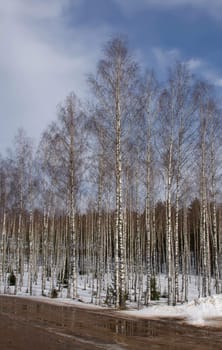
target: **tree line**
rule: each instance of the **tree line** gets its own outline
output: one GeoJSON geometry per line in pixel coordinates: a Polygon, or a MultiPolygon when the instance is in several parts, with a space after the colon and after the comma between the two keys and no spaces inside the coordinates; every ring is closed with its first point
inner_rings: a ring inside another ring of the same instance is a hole
{"type": "Polygon", "coordinates": [[[46,294],[46,281],[50,280],[50,294],[56,289],[67,288],[67,298],[78,298],[78,280],[83,278],[92,287],[92,302],[113,304],[118,308],[125,308],[127,300],[136,301],[140,305],[149,305],[151,300],[159,296],[156,285],[161,272],[167,277],[167,289],[164,293],[170,306],[188,300],[189,286],[189,275],[197,276],[197,288],[199,296],[207,296],[214,292],[221,293],[222,212],[220,187],[221,179],[221,111],[217,95],[211,85],[194,77],[185,63],[177,62],[169,69],[167,80],[159,83],[153,71],[143,72],[129,50],[126,42],[118,37],[106,43],[95,74],[88,77],[90,92],[89,101],[81,102],[74,93],[69,94],[64,102],[58,106],[57,117],[45,130],[37,147],[21,128],[16,135],[13,146],[0,161],[0,291],[7,294],[8,274],[13,272],[15,279],[14,294],[19,293],[25,286],[27,293],[32,294],[33,285],[40,276],[42,294],[46,294]],[[28,273],[28,281],[24,281],[24,273],[28,273]]]}

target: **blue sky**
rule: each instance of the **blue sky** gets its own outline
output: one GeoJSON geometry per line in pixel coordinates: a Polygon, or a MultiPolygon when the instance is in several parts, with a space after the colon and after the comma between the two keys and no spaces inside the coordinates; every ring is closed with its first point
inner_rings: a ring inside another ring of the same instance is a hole
{"type": "Polygon", "coordinates": [[[217,0],[0,0],[0,118],[1,122],[0,135],[0,153],[4,153],[6,147],[11,146],[16,130],[20,127],[25,128],[29,136],[33,137],[37,142],[42,132],[52,119],[56,119],[56,105],[63,100],[69,92],[73,91],[82,98],[86,98],[88,94],[86,80],[87,74],[96,71],[96,64],[102,53],[102,46],[112,35],[121,34],[127,36],[131,51],[142,66],[156,71],[161,80],[166,74],[167,69],[176,59],[187,63],[193,73],[209,81],[217,87],[219,91],[222,90],[222,44],[222,0],[217,0]]]}

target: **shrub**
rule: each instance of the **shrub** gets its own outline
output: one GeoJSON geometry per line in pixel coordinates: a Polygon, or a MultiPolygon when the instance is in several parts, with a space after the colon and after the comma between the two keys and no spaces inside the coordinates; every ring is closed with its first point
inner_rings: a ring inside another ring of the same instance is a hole
{"type": "Polygon", "coordinates": [[[58,296],[58,290],[55,288],[53,288],[50,293],[50,297],[53,298],[57,298],[58,296]]]}
{"type": "Polygon", "coordinates": [[[159,300],[160,296],[160,292],[157,289],[156,283],[156,279],[157,278],[153,277],[151,279],[151,300],[159,300]]]}
{"type": "Polygon", "coordinates": [[[16,277],[13,271],[11,271],[8,277],[8,285],[11,286],[15,286],[16,282],[16,277]]]}
{"type": "Polygon", "coordinates": [[[111,285],[107,287],[107,289],[105,303],[106,304],[109,306],[112,306],[110,305],[115,304],[116,296],[116,292],[112,286],[111,285]]]}

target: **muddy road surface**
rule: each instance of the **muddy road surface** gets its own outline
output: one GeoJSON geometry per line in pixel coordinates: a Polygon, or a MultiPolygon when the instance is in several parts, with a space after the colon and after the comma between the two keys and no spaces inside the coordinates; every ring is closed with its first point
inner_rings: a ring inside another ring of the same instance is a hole
{"type": "Polygon", "coordinates": [[[184,350],[188,349],[197,350],[217,350],[222,349],[222,328],[213,328],[211,327],[199,328],[187,325],[178,320],[166,319],[151,320],[124,316],[116,312],[109,310],[88,309],[75,306],[59,305],[46,301],[47,302],[27,298],[6,296],[0,296],[0,350],[7,350],[92,350],[96,349],[119,350],[125,349],[136,350],[154,349],[169,350],[184,350]]]}

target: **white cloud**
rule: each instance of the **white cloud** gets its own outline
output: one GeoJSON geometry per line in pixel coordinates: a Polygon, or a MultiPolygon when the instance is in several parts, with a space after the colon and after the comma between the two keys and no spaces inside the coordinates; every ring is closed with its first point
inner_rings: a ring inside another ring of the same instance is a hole
{"type": "Polygon", "coordinates": [[[216,87],[222,88],[222,79],[221,74],[206,61],[197,57],[192,57],[188,59],[184,58],[180,50],[176,48],[169,50],[164,49],[160,47],[153,47],[151,50],[151,54],[149,55],[150,61],[155,68],[155,70],[163,80],[166,76],[167,70],[174,65],[176,61],[180,61],[187,65],[187,68],[199,78],[203,79],[216,87]]]}
{"type": "Polygon", "coordinates": [[[155,57],[158,63],[163,66],[169,66],[169,65],[172,61],[173,60],[179,59],[180,55],[180,53],[178,49],[165,50],[159,47],[154,47],[152,50],[155,57]]]}
{"type": "Polygon", "coordinates": [[[203,79],[216,87],[222,88],[222,78],[220,73],[207,62],[201,59],[197,58],[192,58],[186,61],[186,62],[189,69],[199,77],[203,79]]]}
{"type": "Polygon", "coordinates": [[[222,87],[222,77],[220,78],[216,78],[215,83],[216,86],[221,87],[222,87]]]}
{"type": "Polygon", "coordinates": [[[180,60],[180,52],[178,49],[174,49],[166,50],[160,47],[153,47],[151,51],[153,58],[155,69],[158,73],[158,75],[160,75],[164,77],[167,71],[176,61],[180,60]]]}
{"type": "MultiPolygon", "coordinates": [[[[0,4],[0,73],[1,77],[0,84],[0,118],[1,122],[0,137],[0,153],[10,143],[18,127],[24,127],[30,136],[38,138],[41,133],[48,123],[56,117],[56,105],[65,98],[68,93],[73,90],[80,96],[84,96],[86,88],[85,78],[87,73],[95,69],[95,65],[99,55],[101,45],[105,40],[109,32],[108,27],[98,25],[93,31],[85,26],[84,29],[76,26],[71,28],[66,25],[65,14],[71,0],[2,0],[0,4]]],[[[76,9],[82,0],[75,0],[76,9]]]]}
{"type": "Polygon", "coordinates": [[[221,73],[213,67],[206,61],[202,59],[196,58],[192,58],[186,61],[186,62],[189,69],[199,77],[203,79],[216,87],[222,87],[222,80],[221,73]]]}
{"type": "Polygon", "coordinates": [[[220,88],[222,87],[222,78],[220,74],[219,73],[212,69],[206,68],[208,69],[204,70],[203,74],[204,80],[205,78],[208,82],[217,87],[220,88]]]}
{"type": "Polygon", "coordinates": [[[192,71],[194,71],[198,69],[203,65],[203,61],[199,59],[196,58],[192,58],[190,59],[185,63],[187,63],[187,67],[192,71]]]}
{"type": "Polygon", "coordinates": [[[216,80],[214,82],[215,85],[221,88],[222,86],[222,77],[220,78],[216,78],[216,80]]]}
{"type": "Polygon", "coordinates": [[[132,0],[113,0],[127,15],[134,13],[135,11],[139,11],[143,10],[147,8],[154,8],[160,10],[164,10],[173,8],[178,8],[186,6],[192,9],[202,10],[208,14],[218,19],[222,17],[222,0],[210,0],[212,1],[206,0],[136,0],[138,1],[132,0]]]}
{"type": "Polygon", "coordinates": [[[18,17],[23,17],[28,16],[32,19],[37,18],[41,19],[45,18],[46,19],[58,17],[60,16],[62,10],[69,5],[69,0],[53,0],[55,1],[45,0],[46,1],[40,0],[36,1],[32,0],[8,0],[0,2],[0,8],[1,14],[18,17]]]}

